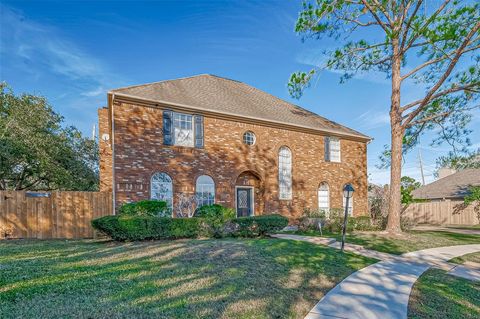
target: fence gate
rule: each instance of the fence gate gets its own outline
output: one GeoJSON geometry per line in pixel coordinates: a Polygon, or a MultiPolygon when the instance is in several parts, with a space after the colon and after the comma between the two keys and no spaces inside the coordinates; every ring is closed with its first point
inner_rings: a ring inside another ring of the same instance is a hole
{"type": "Polygon", "coordinates": [[[68,191],[46,192],[4,191],[0,191],[0,238],[36,238],[40,239],[61,238],[93,238],[93,229],[91,225],[91,220],[106,215],[111,215],[113,211],[112,202],[112,194],[108,192],[72,192],[68,191]]]}

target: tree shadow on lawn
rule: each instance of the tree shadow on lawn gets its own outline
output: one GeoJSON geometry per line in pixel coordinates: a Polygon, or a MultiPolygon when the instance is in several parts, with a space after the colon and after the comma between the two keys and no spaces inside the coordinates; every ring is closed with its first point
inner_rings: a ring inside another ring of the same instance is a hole
{"type": "Polygon", "coordinates": [[[375,261],[357,255],[341,253],[337,250],[303,242],[269,239],[226,239],[222,240],[185,240],[162,242],[123,243],[84,241],[46,241],[25,242],[12,248],[8,243],[0,243],[0,307],[5,318],[31,317],[108,318],[146,317],[167,318],[302,318],[326,292],[351,273],[375,261]]]}

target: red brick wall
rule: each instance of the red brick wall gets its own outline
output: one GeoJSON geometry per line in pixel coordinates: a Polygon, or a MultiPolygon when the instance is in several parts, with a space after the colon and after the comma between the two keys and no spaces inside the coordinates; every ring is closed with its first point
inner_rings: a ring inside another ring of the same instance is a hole
{"type": "Polygon", "coordinates": [[[107,108],[98,108],[99,126],[99,138],[100,168],[100,191],[105,191],[112,192],[112,154],[111,141],[108,118],[109,114],[107,108]],[[106,137],[109,140],[105,140],[106,137]]]}
{"type": "MultiPolygon", "coordinates": [[[[121,103],[114,106],[115,122],[115,175],[117,207],[120,203],[150,198],[150,177],[156,172],[166,172],[172,177],[174,192],[194,193],[196,177],[204,174],[210,175],[215,181],[217,203],[231,207],[235,205],[234,185],[246,184],[257,185],[255,193],[256,214],[278,212],[290,217],[299,217],[305,208],[318,208],[317,190],[320,183],[326,181],[330,188],[330,205],[333,209],[342,207],[342,189],[345,183],[351,183],[355,187],[354,204],[354,215],[366,214],[367,210],[367,176],[366,143],[351,140],[341,139],[341,163],[324,162],[324,136],[214,118],[205,116],[204,127],[205,148],[202,149],[163,145],[162,122],[162,110],[158,108],[121,103]],[[278,200],[278,149],[284,145],[289,146],[293,155],[293,200],[278,200]],[[242,143],[242,136],[247,129],[256,133],[256,143],[252,147],[242,143]],[[261,181],[249,181],[250,177],[236,179],[245,171],[254,171],[261,181]]],[[[104,159],[108,152],[102,152],[101,169],[102,185],[111,184],[108,160],[104,159]]],[[[100,116],[100,122],[105,121],[104,116],[100,116]]]]}

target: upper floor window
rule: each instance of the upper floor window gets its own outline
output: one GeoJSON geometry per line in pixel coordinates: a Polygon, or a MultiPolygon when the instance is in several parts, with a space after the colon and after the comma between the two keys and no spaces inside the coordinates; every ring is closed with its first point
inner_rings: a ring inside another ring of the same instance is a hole
{"type": "Polygon", "coordinates": [[[198,202],[198,207],[206,205],[211,205],[215,203],[215,185],[213,180],[210,176],[202,175],[197,178],[196,183],[196,195],[198,202]]]}
{"type": "Polygon", "coordinates": [[[174,210],[173,209],[173,185],[171,177],[165,173],[155,173],[151,179],[151,199],[165,201],[170,211],[174,210]]]}
{"type": "Polygon", "coordinates": [[[339,139],[335,137],[325,137],[325,161],[336,162],[341,162],[341,154],[340,139],[339,139]]]}
{"type": "Polygon", "coordinates": [[[318,206],[319,210],[323,211],[326,213],[328,213],[330,207],[329,202],[329,188],[328,183],[325,182],[321,183],[318,189],[318,206]]]}
{"type": "Polygon", "coordinates": [[[173,145],[191,147],[196,147],[200,148],[203,147],[203,116],[179,113],[168,110],[163,111],[163,125],[164,145],[173,145]]]}
{"type": "Polygon", "coordinates": [[[188,146],[193,147],[194,145],[194,137],[193,120],[193,116],[191,115],[178,113],[174,113],[173,130],[174,128],[174,145],[184,146],[188,146]]]}
{"type": "Polygon", "coordinates": [[[279,151],[279,168],[278,166],[279,172],[279,199],[283,199],[285,200],[292,199],[292,154],[290,149],[286,146],[282,146],[279,151]]]}
{"type": "Polygon", "coordinates": [[[256,141],[256,137],[254,133],[250,131],[246,131],[243,135],[243,143],[250,146],[250,145],[254,145],[256,141]]]}

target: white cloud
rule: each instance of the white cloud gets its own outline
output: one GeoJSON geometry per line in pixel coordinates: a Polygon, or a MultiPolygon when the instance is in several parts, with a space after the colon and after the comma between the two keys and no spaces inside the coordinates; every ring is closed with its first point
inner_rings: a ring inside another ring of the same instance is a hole
{"type": "Polygon", "coordinates": [[[376,128],[385,127],[389,125],[390,123],[390,119],[389,115],[387,111],[378,111],[368,110],[356,118],[356,122],[358,122],[360,127],[368,129],[372,129],[376,128]]]}
{"type": "Polygon", "coordinates": [[[84,96],[97,96],[107,91],[103,88],[115,88],[122,80],[118,75],[114,75],[103,63],[80,48],[74,42],[69,40],[58,30],[52,27],[32,21],[14,9],[1,4],[2,31],[0,35],[1,46],[0,51],[3,61],[7,61],[15,67],[38,78],[45,74],[55,74],[67,80],[76,81],[76,85],[84,90],[84,96]]]}

